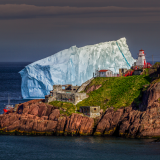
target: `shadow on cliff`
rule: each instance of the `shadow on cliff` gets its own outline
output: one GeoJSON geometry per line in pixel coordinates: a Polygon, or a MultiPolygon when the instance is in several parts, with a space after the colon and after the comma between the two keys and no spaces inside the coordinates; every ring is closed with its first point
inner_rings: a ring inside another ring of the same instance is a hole
{"type": "MultiPolygon", "coordinates": [[[[140,95],[135,98],[131,105],[131,106],[133,110],[146,111],[147,107],[147,103],[148,97],[147,89],[148,89],[150,85],[148,84],[147,84],[143,86],[138,90],[140,91],[140,95]]],[[[150,84],[152,82],[152,78],[150,76],[146,76],[144,77],[150,84]]]]}

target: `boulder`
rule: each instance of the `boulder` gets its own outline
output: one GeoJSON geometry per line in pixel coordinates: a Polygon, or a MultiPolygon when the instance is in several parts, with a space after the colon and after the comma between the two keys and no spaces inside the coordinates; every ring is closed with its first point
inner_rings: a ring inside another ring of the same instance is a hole
{"type": "MultiPolygon", "coordinates": [[[[31,132],[32,131],[33,131],[34,120],[32,119],[27,119],[25,126],[25,131],[31,132]]],[[[21,128],[20,127],[20,129],[21,129],[21,128]]]]}
{"type": "Polygon", "coordinates": [[[45,103],[41,103],[37,106],[39,106],[38,112],[38,116],[41,117],[41,116],[45,116],[47,111],[47,105],[46,107],[45,103]]]}
{"type": "Polygon", "coordinates": [[[20,116],[18,114],[10,113],[8,114],[4,114],[3,118],[1,120],[1,127],[3,128],[7,127],[11,125],[16,121],[19,120],[20,116]]]}
{"type": "Polygon", "coordinates": [[[39,106],[37,104],[34,104],[30,105],[30,108],[28,114],[30,114],[38,116],[39,106]]]}
{"type": "Polygon", "coordinates": [[[7,129],[9,131],[13,131],[17,129],[18,130],[20,126],[20,120],[16,120],[16,121],[11,124],[13,125],[8,126],[7,129]]]}
{"type": "Polygon", "coordinates": [[[65,134],[78,135],[78,134],[83,135],[90,135],[92,134],[92,130],[94,125],[94,121],[93,119],[88,117],[84,117],[81,115],[74,113],[69,117],[67,117],[67,122],[65,130],[65,134]]]}
{"type": "Polygon", "coordinates": [[[53,111],[52,109],[52,112],[49,117],[49,120],[58,120],[58,119],[60,115],[60,111],[58,109],[54,109],[53,111]]]}
{"type": "Polygon", "coordinates": [[[59,122],[50,120],[46,122],[48,123],[47,124],[46,131],[49,132],[56,132],[57,124],[59,122]]]}
{"type": "Polygon", "coordinates": [[[143,97],[143,104],[147,107],[151,106],[153,103],[154,102],[160,98],[160,82],[156,83],[154,83],[150,85],[150,86],[144,94],[143,97]]]}
{"type": "Polygon", "coordinates": [[[63,134],[64,132],[67,120],[67,118],[65,117],[59,117],[58,119],[57,130],[57,134],[63,134]]]}
{"type": "Polygon", "coordinates": [[[80,124],[79,130],[79,134],[82,135],[92,135],[94,124],[94,120],[91,118],[87,117],[83,117],[80,124]]]}
{"type": "Polygon", "coordinates": [[[52,109],[53,109],[55,108],[51,105],[46,104],[48,105],[46,105],[47,107],[46,115],[44,116],[48,116],[52,113],[52,109]]]}
{"type": "Polygon", "coordinates": [[[118,124],[121,117],[123,113],[124,109],[123,108],[121,109],[117,109],[119,110],[115,111],[112,109],[105,110],[107,111],[106,112],[99,123],[98,123],[95,133],[95,135],[113,135],[116,130],[118,124]]]}

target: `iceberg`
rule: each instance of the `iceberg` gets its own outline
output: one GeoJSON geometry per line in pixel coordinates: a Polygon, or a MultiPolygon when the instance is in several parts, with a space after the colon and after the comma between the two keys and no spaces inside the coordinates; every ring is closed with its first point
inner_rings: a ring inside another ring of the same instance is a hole
{"type": "Polygon", "coordinates": [[[129,50],[128,46],[126,42],[126,38],[121,38],[120,40],[114,41],[105,42],[93,45],[90,45],[79,48],[75,46],[73,46],[68,49],[63,50],[46,58],[37,61],[28,65],[22,70],[19,72],[22,78],[21,89],[22,97],[25,99],[40,98],[44,98],[53,88],[53,84],[65,84],[80,85],[93,77],[93,73],[98,69],[109,69],[113,71],[113,73],[119,73],[119,68],[125,68],[129,69],[136,61],[132,56],[129,50]]]}

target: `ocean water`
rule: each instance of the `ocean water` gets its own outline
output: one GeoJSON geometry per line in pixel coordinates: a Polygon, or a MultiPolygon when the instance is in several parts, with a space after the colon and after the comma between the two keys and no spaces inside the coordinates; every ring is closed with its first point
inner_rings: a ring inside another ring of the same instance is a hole
{"type": "Polygon", "coordinates": [[[103,137],[57,137],[55,136],[51,137],[47,137],[17,136],[0,136],[0,159],[3,160],[160,160],[160,143],[151,142],[151,140],[147,140],[143,139],[142,140],[134,139],[126,139],[110,137],[111,138],[103,137]]]}
{"type": "Polygon", "coordinates": [[[22,69],[29,63],[2,63],[1,61],[0,66],[0,113],[1,115],[3,113],[3,109],[8,102],[8,95],[9,95],[11,103],[11,104],[16,105],[14,104],[21,103],[26,101],[28,100],[23,100],[21,94],[21,77],[19,73],[18,72],[22,69]]]}
{"type": "MultiPolygon", "coordinates": [[[[153,142],[153,139],[126,139],[115,137],[74,137],[52,136],[14,136],[0,135],[0,160],[84,160],[129,160],[160,160],[160,143],[153,142]]],[[[9,94],[11,100],[11,104],[21,103],[28,100],[23,100],[21,96],[21,78],[18,73],[23,67],[29,63],[0,63],[0,113],[3,113],[3,109],[7,103],[8,95],[9,94]]]]}

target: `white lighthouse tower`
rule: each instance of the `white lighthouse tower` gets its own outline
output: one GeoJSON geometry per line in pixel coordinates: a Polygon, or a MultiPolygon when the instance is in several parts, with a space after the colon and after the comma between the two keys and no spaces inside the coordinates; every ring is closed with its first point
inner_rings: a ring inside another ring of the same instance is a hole
{"type": "Polygon", "coordinates": [[[142,50],[139,50],[138,60],[136,62],[136,66],[142,67],[146,66],[146,60],[144,50],[140,49],[142,50]]]}

